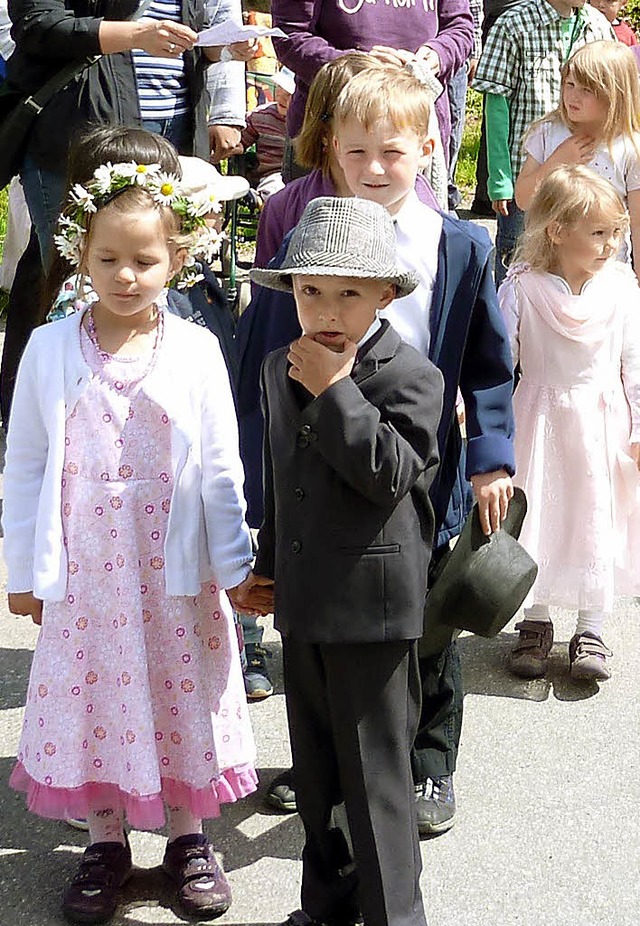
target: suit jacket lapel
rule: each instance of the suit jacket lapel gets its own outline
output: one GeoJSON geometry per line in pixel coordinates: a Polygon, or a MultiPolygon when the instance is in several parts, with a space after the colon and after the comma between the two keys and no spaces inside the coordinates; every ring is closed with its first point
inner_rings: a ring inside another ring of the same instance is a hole
{"type": "Polygon", "coordinates": [[[383,328],[382,333],[377,339],[375,336],[371,347],[367,349],[363,357],[354,367],[351,375],[354,382],[358,385],[377,372],[380,365],[394,356],[400,343],[400,339],[398,335],[386,319],[382,321],[383,328]]]}
{"type": "Polygon", "coordinates": [[[442,344],[442,340],[445,328],[443,322],[446,317],[445,301],[447,294],[447,271],[450,264],[450,238],[446,223],[446,217],[444,217],[443,226],[438,249],[438,261],[437,270],[432,297],[429,322],[430,330],[429,357],[437,366],[442,344]]]}

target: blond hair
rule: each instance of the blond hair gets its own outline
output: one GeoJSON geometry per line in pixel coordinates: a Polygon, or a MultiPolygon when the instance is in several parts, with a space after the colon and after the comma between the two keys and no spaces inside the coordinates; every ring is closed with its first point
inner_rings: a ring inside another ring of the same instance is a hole
{"type": "Polygon", "coordinates": [[[319,70],[310,87],[306,103],[302,129],[293,142],[296,160],[299,165],[310,170],[320,169],[327,174],[329,167],[329,154],[328,143],[331,133],[334,109],[340,93],[355,74],[384,66],[370,55],[363,52],[353,52],[337,58],[326,64],[319,70]]]}
{"type": "Polygon", "coordinates": [[[555,169],[546,176],[536,191],[525,219],[525,229],[517,248],[514,262],[524,261],[534,269],[548,271],[555,262],[557,245],[552,242],[548,232],[550,226],[556,224],[560,227],[574,228],[587,219],[602,223],[607,227],[620,229],[622,233],[628,227],[628,218],[624,203],[612,185],[590,169],[581,165],[565,165],[555,169]]]}
{"type": "Polygon", "coordinates": [[[627,46],[619,42],[602,40],[589,43],[576,51],[563,66],[561,81],[561,101],[559,106],[529,128],[526,137],[541,123],[557,121],[562,122],[572,133],[580,130],[580,125],[571,120],[564,104],[564,88],[567,80],[571,79],[594,94],[598,102],[606,103],[607,108],[599,140],[611,148],[614,140],[621,136],[629,138],[640,157],[640,81],[635,56],[627,46]]]}
{"type": "Polygon", "coordinates": [[[379,122],[389,121],[399,132],[410,128],[420,139],[427,138],[431,109],[429,95],[421,81],[409,71],[392,65],[385,65],[375,70],[365,71],[355,76],[343,89],[336,104],[333,120],[334,135],[347,120],[352,119],[363,125],[368,132],[379,122]]]}

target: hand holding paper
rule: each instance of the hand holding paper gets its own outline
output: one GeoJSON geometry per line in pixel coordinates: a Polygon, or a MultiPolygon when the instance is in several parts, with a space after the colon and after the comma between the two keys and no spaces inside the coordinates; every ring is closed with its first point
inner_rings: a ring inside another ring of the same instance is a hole
{"type": "Polygon", "coordinates": [[[196,45],[201,46],[223,46],[245,42],[252,38],[258,38],[266,36],[287,37],[281,29],[250,25],[251,26],[240,25],[227,19],[227,21],[204,30],[198,34],[196,45]]]}

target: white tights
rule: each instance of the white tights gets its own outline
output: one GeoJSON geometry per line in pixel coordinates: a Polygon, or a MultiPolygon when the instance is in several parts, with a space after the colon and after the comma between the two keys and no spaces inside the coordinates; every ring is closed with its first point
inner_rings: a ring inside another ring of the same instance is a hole
{"type": "MultiPolygon", "coordinates": [[[[579,635],[585,632],[589,632],[594,634],[601,638],[605,621],[609,615],[607,612],[600,610],[579,610],[575,633],[579,635]]],[[[548,605],[535,604],[529,608],[525,608],[524,613],[526,619],[547,622],[551,622],[548,605]]]]}
{"type": "MultiPolygon", "coordinates": [[[[112,807],[105,807],[88,813],[89,832],[91,845],[98,842],[119,842],[125,845],[124,821],[123,812],[112,807]]],[[[172,841],[181,836],[202,833],[202,820],[194,816],[187,808],[167,806],[169,829],[168,840],[172,841]]]]}

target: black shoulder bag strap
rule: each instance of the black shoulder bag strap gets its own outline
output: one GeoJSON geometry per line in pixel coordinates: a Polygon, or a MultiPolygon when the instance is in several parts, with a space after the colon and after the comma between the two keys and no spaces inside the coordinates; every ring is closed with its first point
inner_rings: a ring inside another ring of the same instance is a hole
{"type": "MultiPolygon", "coordinates": [[[[79,63],[75,62],[70,64],[45,83],[38,91],[23,100],[22,104],[33,109],[37,116],[44,107],[54,96],[65,88],[73,79],[98,61],[103,55],[96,55],[88,58],[79,63]]],[[[151,4],[152,0],[142,0],[136,10],[122,21],[134,21],[138,19],[144,14],[151,4]]]]}

